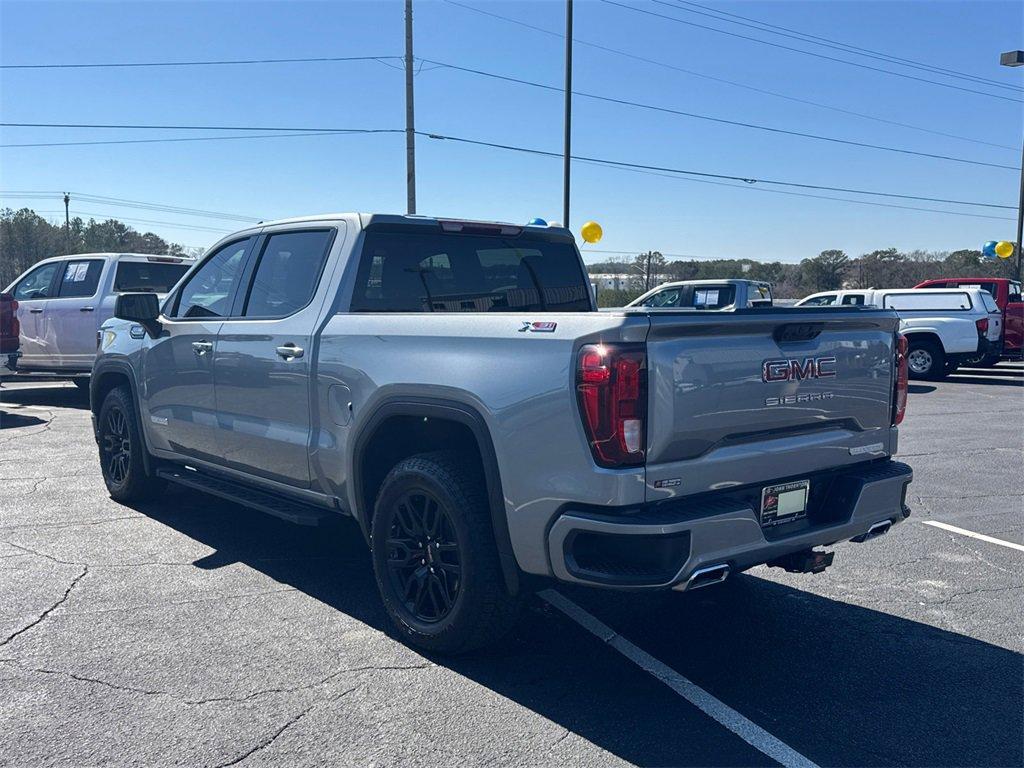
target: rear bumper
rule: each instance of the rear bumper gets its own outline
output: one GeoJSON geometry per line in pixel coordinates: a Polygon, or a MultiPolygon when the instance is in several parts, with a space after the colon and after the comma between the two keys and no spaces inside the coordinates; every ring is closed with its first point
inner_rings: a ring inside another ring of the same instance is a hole
{"type": "Polygon", "coordinates": [[[905,502],[906,488],[912,479],[912,468],[899,462],[885,460],[812,477],[812,501],[807,518],[767,529],[761,528],[754,498],[760,498],[760,488],[742,489],[659,505],[646,505],[612,514],[568,508],[553,522],[548,535],[548,549],[554,575],[562,581],[617,588],[684,590],[694,573],[725,564],[734,573],[794,552],[856,538],[901,522],[911,513],[905,502]]]}

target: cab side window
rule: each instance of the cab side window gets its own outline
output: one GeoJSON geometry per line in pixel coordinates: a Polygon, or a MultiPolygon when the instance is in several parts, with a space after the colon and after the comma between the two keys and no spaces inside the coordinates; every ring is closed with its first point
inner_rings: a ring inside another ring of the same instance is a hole
{"type": "Polygon", "coordinates": [[[654,294],[642,302],[642,306],[654,308],[669,307],[678,307],[680,298],[680,290],[676,288],[664,290],[654,294]]]}
{"type": "Polygon", "coordinates": [[[865,299],[864,295],[856,294],[850,294],[843,297],[842,301],[842,305],[853,306],[861,306],[865,304],[865,299]]]}
{"type": "Polygon", "coordinates": [[[92,297],[97,291],[103,266],[103,261],[95,259],[66,262],[57,294],[58,298],[85,297],[92,297]]]}
{"type": "Polygon", "coordinates": [[[834,293],[813,298],[803,302],[800,306],[830,306],[835,304],[837,297],[834,293]]]}
{"type": "Polygon", "coordinates": [[[179,318],[225,317],[229,314],[233,297],[241,276],[242,269],[251,239],[247,238],[224,246],[204,262],[189,278],[180,291],[176,301],[173,316],[179,318]]]}
{"type": "Polygon", "coordinates": [[[268,237],[254,275],[243,315],[249,317],[285,317],[308,305],[316,290],[333,238],[333,232],[328,230],[278,233],[268,237]]]}
{"type": "Polygon", "coordinates": [[[692,299],[692,306],[697,309],[703,309],[716,310],[731,306],[735,303],[735,287],[731,285],[712,287],[698,287],[694,288],[692,299]]]}
{"type": "Polygon", "coordinates": [[[58,268],[63,267],[63,262],[55,262],[40,266],[28,274],[19,282],[14,291],[14,298],[19,301],[50,298],[51,294],[51,287],[58,268]]]}

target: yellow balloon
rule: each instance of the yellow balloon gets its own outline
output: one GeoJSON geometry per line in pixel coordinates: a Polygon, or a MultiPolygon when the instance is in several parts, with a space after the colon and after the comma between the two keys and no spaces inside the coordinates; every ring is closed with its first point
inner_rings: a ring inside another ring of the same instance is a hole
{"type": "Polygon", "coordinates": [[[1001,258],[1006,259],[1013,255],[1014,249],[1014,245],[1011,243],[1006,241],[1002,241],[997,243],[994,249],[997,255],[1001,258]]]}
{"type": "Polygon", "coordinates": [[[603,235],[602,227],[597,223],[593,221],[588,221],[582,226],[581,233],[583,240],[588,243],[597,243],[603,235]]]}

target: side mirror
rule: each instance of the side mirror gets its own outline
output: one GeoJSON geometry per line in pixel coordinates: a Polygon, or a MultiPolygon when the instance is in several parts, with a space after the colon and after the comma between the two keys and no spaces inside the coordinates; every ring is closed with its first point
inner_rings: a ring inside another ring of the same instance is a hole
{"type": "Polygon", "coordinates": [[[158,297],[153,293],[141,293],[126,293],[118,295],[115,305],[114,316],[119,319],[135,322],[143,326],[152,338],[157,338],[162,328],[159,321],[160,309],[158,297]]]}

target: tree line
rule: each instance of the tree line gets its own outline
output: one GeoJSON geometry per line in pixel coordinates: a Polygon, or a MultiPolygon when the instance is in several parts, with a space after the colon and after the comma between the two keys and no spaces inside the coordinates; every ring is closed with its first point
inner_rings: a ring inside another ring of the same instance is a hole
{"type": "Polygon", "coordinates": [[[31,265],[47,257],[66,254],[108,252],[123,252],[180,255],[186,250],[183,246],[168,242],[152,232],[143,233],[116,219],[100,221],[90,218],[87,222],[80,217],[71,218],[68,226],[51,224],[29,208],[17,210],[7,208],[0,211],[0,289],[6,286],[31,265]]]}
{"type": "Polygon", "coordinates": [[[894,247],[872,251],[852,258],[841,249],[827,249],[798,263],[766,262],[747,258],[702,260],[669,260],[657,251],[640,254],[628,261],[608,261],[588,265],[589,274],[611,274],[628,275],[625,288],[598,290],[599,306],[622,306],[647,290],[668,281],[682,280],[739,278],[770,282],[775,298],[796,299],[816,292],[848,288],[909,288],[927,279],[955,276],[1014,277],[1015,258],[995,260],[985,259],[980,250],[930,251],[919,250],[902,252],[894,247]]]}

